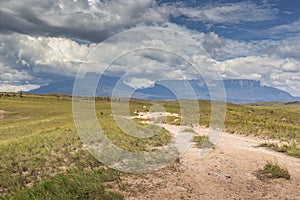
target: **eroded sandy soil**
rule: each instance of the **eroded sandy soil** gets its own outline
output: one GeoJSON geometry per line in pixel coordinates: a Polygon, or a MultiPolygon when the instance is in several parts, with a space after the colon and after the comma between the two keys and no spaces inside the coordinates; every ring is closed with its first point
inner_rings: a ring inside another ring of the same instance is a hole
{"type": "MultiPolygon", "coordinates": [[[[149,174],[126,176],[122,177],[122,181],[126,186],[125,199],[224,199],[300,199],[300,160],[263,148],[256,146],[262,143],[266,142],[266,140],[238,135],[223,133],[217,143],[214,150],[202,160],[199,155],[200,150],[192,145],[180,159],[180,163],[174,163],[165,168],[149,174]],[[262,168],[268,161],[274,161],[285,167],[289,170],[291,176],[290,180],[281,179],[267,180],[262,181],[256,178],[255,173],[262,168]]],[[[170,125],[164,125],[170,132],[174,132],[178,127],[170,125]]],[[[199,128],[197,132],[205,132],[204,128],[199,128]]]]}

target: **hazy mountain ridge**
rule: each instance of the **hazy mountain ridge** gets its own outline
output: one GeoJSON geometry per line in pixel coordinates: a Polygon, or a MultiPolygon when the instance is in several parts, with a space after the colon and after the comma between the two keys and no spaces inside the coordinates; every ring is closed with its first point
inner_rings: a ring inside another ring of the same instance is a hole
{"type": "MultiPolygon", "coordinates": [[[[119,79],[120,78],[115,77],[101,76],[96,93],[97,96],[112,96],[114,90],[115,93],[121,96],[126,96],[133,92],[132,97],[153,100],[172,100],[185,98],[190,99],[196,99],[209,100],[211,97],[207,84],[202,80],[162,80],[155,83],[154,87],[135,90],[122,82],[117,88],[115,87],[119,79]]],[[[295,97],[287,92],[271,87],[261,86],[260,81],[240,79],[235,80],[223,80],[223,84],[226,92],[226,101],[233,102],[261,102],[282,101],[287,102],[296,101],[300,101],[300,97],[295,97]]],[[[61,81],[55,82],[31,91],[28,93],[39,94],[58,93],[71,95],[73,91],[74,78],[61,81]]],[[[92,75],[90,73],[88,80],[94,80],[87,82],[87,88],[90,83],[98,80],[98,76],[92,75]]],[[[212,98],[218,100],[214,97],[212,98]]]]}

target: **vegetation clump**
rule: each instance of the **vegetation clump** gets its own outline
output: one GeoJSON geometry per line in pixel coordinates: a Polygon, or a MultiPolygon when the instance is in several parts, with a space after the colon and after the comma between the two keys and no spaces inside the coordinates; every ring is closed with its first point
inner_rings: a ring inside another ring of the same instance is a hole
{"type": "Polygon", "coordinates": [[[182,131],[184,132],[188,132],[195,133],[195,130],[192,128],[186,128],[182,131]]]}
{"type": "Polygon", "coordinates": [[[197,147],[200,148],[210,148],[214,147],[214,144],[210,142],[209,138],[207,136],[198,135],[194,136],[193,141],[194,142],[195,142],[197,147]]]}
{"type": "Polygon", "coordinates": [[[257,178],[261,180],[270,179],[284,178],[288,180],[290,179],[290,175],[287,169],[283,167],[276,163],[268,162],[264,167],[263,169],[258,171],[256,175],[257,175],[257,178]]]}

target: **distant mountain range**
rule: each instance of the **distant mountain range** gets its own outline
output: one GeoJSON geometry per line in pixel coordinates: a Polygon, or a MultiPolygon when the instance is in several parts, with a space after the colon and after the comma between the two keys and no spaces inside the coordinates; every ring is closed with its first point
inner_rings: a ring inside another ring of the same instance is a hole
{"type": "MultiPolygon", "coordinates": [[[[136,98],[154,100],[165,100],[188,99],[193,99],[210,100],[211,96],[207,84],[202,80],[167,80],[157,81],[152,88],[137,89],[136,90],[120,81],[117,88],[116,85],[120,79],[116,77],[101,76],[96,92],[96,96],[112,96],[113,91],[120,97],[128,96],[132,92],[131,97],[136,98]]],[[[242,80],[238,80],[223,80],[224,87],[226,92],[226,101],[231,102],[243,103],[250,102],[274,102],[278,101],[285,102],[300,101],[300,97],[294,97],[287,92],[272,87],[262,86],[259,81],[240,79],[242,80]]],[[[28,93],[35,94],[44,94],[55,93],[72,95],[73,89],[74,79],[63,79],[65,80],[51,83],[50,84],[31,91],[28,93]]],[[[91,82],[97,81],[98,75],[90,74],[85,79],[89,80],[86,85],[87,89],[91,82]]],[[[216,95],[212,95],[214,100],[219,100],[216,95]]]]}

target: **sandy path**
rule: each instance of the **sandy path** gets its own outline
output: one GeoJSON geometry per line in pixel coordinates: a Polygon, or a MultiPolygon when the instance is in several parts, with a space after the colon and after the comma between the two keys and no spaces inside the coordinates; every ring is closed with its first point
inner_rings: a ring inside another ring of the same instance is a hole
{"type": "MultiPolygon", "coordinates": [[[[180,159],[180,163],[174,163],[170,166],[161,170],[148,174],[123,177],[122,180],[128,189],[125,193],[125,199],[250,199],[300,199],[300,160],[263,148],[256,147],[257,145],[267,141],[257,138],[223,133],[213,151],[202,160],[199,156],[199,149],[192,146],[189,149],[180,159]],[[286,167],[291,175],[291,180],[280,179],[260,181],[255,177],[255,172],[263,168],[267,161],[274,161],[286,167]]],[[[175,126],[168,125],[164,127],[172,132],[178,128],[175,126]]]]}

